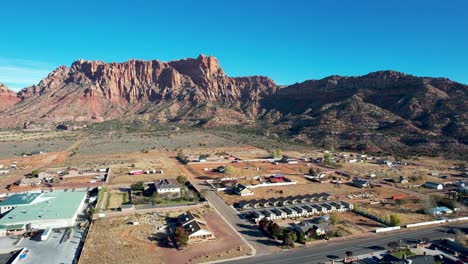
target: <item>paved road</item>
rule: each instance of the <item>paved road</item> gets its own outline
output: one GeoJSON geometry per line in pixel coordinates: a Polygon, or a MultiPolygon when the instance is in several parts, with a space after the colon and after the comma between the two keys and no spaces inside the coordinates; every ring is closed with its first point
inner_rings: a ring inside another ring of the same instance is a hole
{"type": "Polygon", "coordinates": [[[280,263],[286,263],[290,264],[301,263],[322,263],[333,259],[340,260],[344,257],[347,250],[352,251],[354,255],[368,254],[374,251],[379,250],[386,249],[389,242],[401,240],[409,242],[424,238],[439,239],[453,236],[453,234],[445,233],[446,230],[454,227],[457,228],[468,229],[468,223],[454,225],[433,227],[428,229],[418,230],[403,230],[398,232],[394,232],[386,234],[370,234],[366,237],[353,239],[342,241],[323,241],[323,243],[317,244],[310,247],[287,251],[280,254],[273,254],[261,255],[246,259],[228,262],[226,263],[252,264],[259,263],[267,263],[271,264],[280,263]]]}
{"type": "Polygon", "coordinates": [[[258,255],[260,255],[279,251],[278,246],[261,232],[256,225],[254,225],[247,220],[242,219],[236,214],[234,210],[230,207],[213,191],[207,191],[206,197],[211,203],[238,232],[256,249],[258,255]]]}
{"type": "Polygon", "coordinates": [[[185,173],[193,184],[196,185],[197,189],[206,191],[205,197],[211,204],[229,223],[249,244],[255,248],[257,256],[258,255],[266,254],[280,251],[277,245],[269,239],[254,225],[248,221],[240,218],[233,209],[224,202],[217,194],[217,192],[212,190],[204,181],[197,179],[195,175],[183,165],[179,165],[180,170],[185,173]]]}

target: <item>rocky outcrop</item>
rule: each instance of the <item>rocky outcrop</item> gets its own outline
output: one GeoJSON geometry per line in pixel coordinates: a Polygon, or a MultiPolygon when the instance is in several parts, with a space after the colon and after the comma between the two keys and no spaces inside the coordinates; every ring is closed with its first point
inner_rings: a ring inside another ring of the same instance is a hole
{"type": "MultiPolygon", "coordinates": [[[[135,60],[119,63],[105,63],[101,61],[78,60],[72,64],[70,68],[63,66],[59,67],[37,85],[23,89],[19,94],[23,101],[17,106],[9,110],[9,114],[31,119],[57,122],[83,120],[91,121],[116,118],[136,114],[150,116],[160,121],[175,119],[179,120],[202,121],[217,113],[221,107],[232,109],[237,113],[228,116],[236,116],[235,120],[252,119],[251,111],[257,112],[259,99],[274,93],[277,85],[269,78],[257,76],[252,77],[234,78],[229,77],[224,73],[215,57],[201,55],[197,58],[168,62],[135,60]]],[[[231,124],[232,120],[228,117],[222,119],[231,124]]],[[[17,120],[13,122],[24,122],[29,120],[17,120]]]]}
{"type": "Polygon", "coordinates": [[[0,112],[11,107],[19,102],[21,99],[17,97],[17,95],[14,91],[10,90],[7,86],[1,83],[0,84],[0,112]]]}
{"type": "Polygon", "coordinates": [[[118,63],[108,63],[97,61],[78,60],[69,67],[61,66],[51,73],[38,84],[21,90],[17,96],[9,92],[10,103],[2,104],[4,110],[0,115],[0,125],[12,127],[30,123],[39,124],[59,124],[65,122],[100,122],[111,119],[133,120],[139,119],[151,122],[177,122],[207,126],[239,125],[246,124],[253,126],[259,121],[270,130],[292,136],[297,140],[334,148],[344,147],[362,151],[382,151],[391,152],[398,150],[430,154],[446,151],[467,153],[468,111],[466,102],[468,86],[442,78],[418,77],[394,71],[381,71],[354,77],[331,76],[320,80],[310,80],[279,88],[272,79],[262,76],[230,77],[225,74],[215,57],[200,55],[199,57],[167,62],[135,60],[118,63]]]}

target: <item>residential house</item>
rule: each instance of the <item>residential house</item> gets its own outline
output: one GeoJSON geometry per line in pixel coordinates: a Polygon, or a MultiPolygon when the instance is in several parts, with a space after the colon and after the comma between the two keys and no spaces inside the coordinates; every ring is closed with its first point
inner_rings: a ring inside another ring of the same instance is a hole
{"type": "Polygon", "coordinates": [[[305,236],[308,237],[313,238],[320,237],[326,234],[330,229],[328,223],[318,223],[314,221],[309,220],[307,221],[302,221],[298,224],[294,226],[296,230],[304,232],[305,236]]]}
{"type": "Polygon", "coordinates": [[[291,204],[296,204],[301,203],[302,200],[300,198],[296,197],[291,197],[289,198],[288,196],[290,203],[291,204]]]}
{"type": "Polygon", "coordinates": [[[327,213],[327,208],[323,207],[322,205],[316,204],[312,204],[311,206],[316,209],[319,214],[322,214],[327,213]]]}
{"type": "Polygon", "coordinates": [[[299,195],[301,196],[297,196],[296,199],[298,199],[299,203],[306,203],[310,202],[310,198],[309,198],[305,195],[299,195]]]}
{"type": "Polygon", "coordinates": [[[307,211],[307,215],[312,215],[317,213],[318,212],[317,209],[309,205],[301,205],[301,208],[305,209],[307,211]]]}
{"type": "Polygon", "coordinates": [[[322,200],[330,200],[331,199],[331,195],[328,193],[322,192],[324,193],[320,193],[320,194],[322,198],[322,200]]]}
{"type": "Polygon", "coordinates": [[[336,211],[336,207],[332,205],[327,203],[323,203],[323,204],[320,205],[324,207],[325,207],[327,211],[327,213],[330,213],[336,211]]]}
{"type": "Polygon", "coordinates": [[[285,209],[280,209],[276,208],[272,210],[278,217],[279,218],[287,218],[287,213],[283,210],[285,209]]]}
{"type": "Polygon", "coordinates": [[[259,202],[261,206],[266,207],[270,207],[271,205],[269,201],[265,199],[260,199],[259,201],[258,199],[258,204],[259,202]]]}
{"type": "Polygon", "coordinates": [[[346,209],[351,210],[354,208],[354,205],[351,203],[345,201],[341,201],[341,204],[345,206],[346,209]]]}
{"type": "Polygon", "coordinates": [[[423,184],[423,187],[430,189],[442,190],[443,188],[443,184],[439,183],[431,182],[427,182],[423,184]]]}
{"type": "Polygon", "coordinates": [[[252,206],[251,207],[251,202],[243,200],[241,201],[237,204],[238,208],[242,209],[240,210],[245,210],[251,208],[252,206]]]}
{"type": "Polygon", "coordinates": [[[158,194],[168,195],[172,197],[180,197],[180,193],[181,189],[179,184],[176,180],[172,179],[163,179],[161,180],[155,180],[154,185],[155,189],[158,194]]]}
{"type": "Polygon", "coordinates": [[[262,210],[264,211],[260,211],[262,212],[260,213],[264,215],[266,219],[270,220],[274,220],[280,217],[279,216],[275,211],[276,210],[271,211],[273,210],[262,210]]]}
{"type": "Polygon", "coordinates": [[[383,165],[392,166],[393,164],[393,162],[388,160],[380,159],[378,159],[377,162],[378,164],[383,165]]]}
{"type": "Polygon", "coordinates": [[[330,202],[329,204],[334,207],[335,207],[335,210],[339,212],[342,212],[347,211],[347,210],[344,205],[340,204],[342,203],[334,202],[330,202]]]}
{"type": "Polygon", "coordinates": [[[261,219],[265,218],[265,215],[258,211],[253,211],[252,216],[253,214],[253,219],[257,224],[261,219]]]}
{"type": "Polygon", "coordinates": [[[281,203],[278,199],[272,198],[271,198],[267,200],[270,205],[273,206],[280,206],[281,204],[281,203]]]}
{"type": "Polygon", "coordinates": [[[295,206],[291,208],[296,211],[299,216],[308,216],[309,214],[307,210],[307,209],[304,208],[299,206],[295,206]]]}
{"type": "Polygon", "coordinates": [[[358,188],[369,188],[370,186],[370,185],[369,181],[362,179],[358,178],[354,178],[352,181],[352,185],[358,188]]]}
{"type": "Polygon", "coordinates": [[[183,227],[186,231],[188,235],[188,239],[189,243],[202,241],[206,240],[215,239],[213,232],[209,229],[205,221],[198,214],[187,211],[186,213],[182,214],[178,217],[178,224],[183,227]]]}
{"type": "Polygon", "coordinates": [[[288,218],[294,218],[300,216],[297,212],[296,210],[295,210],[291,207],[285,207],[281,209],[286,213],[288,218]]]}
{"type": "Polygon", "coordinates": [[[454,211],[446,207],[434,207],[427,210],[426,209],[426,213],[430,214],[431,215],[437,215],[448,214],[452,214],[453,212],[454,211]]]}
{"type": "Polygon", "coordinates": [[[246,187],[247,186],[240,184],[238,184],[231,190],[238,195],[243,196],[249,196],[254,195],[254,192],[250,189],[246,187]]]}
{"type": "Polygon", "coordinates": [[[289,199],[284,197],[281,197],[277,199],[278,201],[278,205],[284,206],[290,204],[289,199]]]}
{"type": "Polygon", "coordinates": [[[251,207],[256,208],[258,208],[264,205],[258,200],[251,200],[250,203],[251,207]]]}

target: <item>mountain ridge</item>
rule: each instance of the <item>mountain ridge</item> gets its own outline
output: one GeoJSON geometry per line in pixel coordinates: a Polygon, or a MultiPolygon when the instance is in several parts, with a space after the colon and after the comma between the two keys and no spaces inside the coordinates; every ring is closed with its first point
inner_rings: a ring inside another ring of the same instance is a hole
{"type": "Polygon", "coordinates": [[[317,80],[308,80],[288,86],[280,86],[266,76],[227,77],[216,57],[201,55],[197,57],[166,62],[155,60],[131,60],[119,63],[107,63],[100,61],[76,60],[70,67],[60,66],[36,85],[22,89],[12,101],[0,111],[0,121],[3,127],[17,127],[30,122],[42,124],[101,122],[105,120],[137,118],[151,122],[176,122],[192,125],[213,126],[254,125],[259,121],[268,123],[270,128],[306,142],[328,146],[336,144],[340,147],[360,148],[387,151],[400,148],[414,149],[418,152],[437,151],[455,147],[462,151],[466,151],[468,110],[466,104],[468,86],[443,78],[419,77],[392,70],[372,72],[361,76],[343,76],[333,75],[317,80]]]}

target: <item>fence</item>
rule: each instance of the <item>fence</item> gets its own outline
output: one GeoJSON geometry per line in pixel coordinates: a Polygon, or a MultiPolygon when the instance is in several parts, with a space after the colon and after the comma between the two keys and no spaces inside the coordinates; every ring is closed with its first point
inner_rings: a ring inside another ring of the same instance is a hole
{"type": "Polygon", "coordinates": [[[402,227],[399,226],[395,226],[397,227],[392,227],[380,228],[375,230],[376,233],[388,232],[391,231],[398,230],[402,227]]]}
{"type": "Polygon", "coordinates": [[[390,226],[390,223],[387,221],[381,218],[371,214],[365,211],[357,209],[355,209],[352,211],[358,214],[371,219],[383,224],[387,226],[390,226]]]}
{"type": "Polygon", "coordinates": [[[130,215],[137,214],[141,214],[159,212],[183,211],[195,209],[198,209],[204,206],[208,205],[208,202],[199,202],[201,203],[193,204],[176,205],[170,206],[164,206],[151,208],[141,209],[137,209],[122,211],[115,211],[103,212],[98,214],[94,214],[93,216],[93,220],[101,218],[113,217],[130,215]]]}

